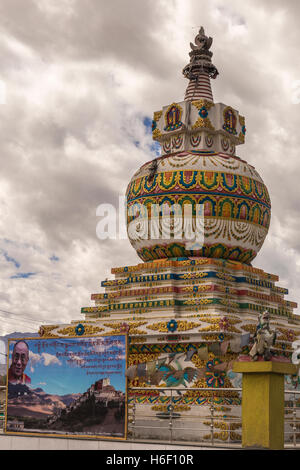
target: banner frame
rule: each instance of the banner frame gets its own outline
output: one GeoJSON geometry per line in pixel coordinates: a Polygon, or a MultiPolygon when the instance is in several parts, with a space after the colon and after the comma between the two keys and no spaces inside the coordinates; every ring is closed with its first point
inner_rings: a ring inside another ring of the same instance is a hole
{"type": "Polygon", "coordinates": [[[53,340],[58,339],[80,339],[102,337],[125,336],[125,372],[128,367],[128,351],[129,337],[128,332],[119,332],[121,333],[111,332],[113,333],[97,334],[93,334],[78,336],[80,335],[59,336],[27,337],[9,338],[7,345],[7,365],[6,388],[5,418],[4,427],[4,435],[12,435],[28,437],[37,437],[69,439],[86,440],[109,440],[126,441],[128,433],[128,379],[125,374],[125,412],[124,433],[124,437],[120,437],[97,435],[88,435],[84,434],[80,435],[64,434],[38,433],[28,432],[7,431],[7,424],[8,392],[8,375],[9,365],[10,343],[23,340],[25,341],[34,340],[39,341],[51,339],[53,340]]]}

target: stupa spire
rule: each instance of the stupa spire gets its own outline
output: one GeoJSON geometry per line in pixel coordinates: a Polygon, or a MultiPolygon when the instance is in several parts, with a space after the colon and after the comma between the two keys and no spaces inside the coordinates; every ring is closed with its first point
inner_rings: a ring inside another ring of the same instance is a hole
{"type": "Polygon", "coordinates": [[[213,53],[209,50],[212,44],[213,40],[212,38],[205,35],[204,28],[201,27],[195,39],[195,44],[191,43],[190,42],[191,50],[189,54],[190,58],[190,62],[183,70],[183,75],[190,80],[184,98],[185,101],[194,101],[203,98],[213,102],[213,96],[211,88],[210,78],[216,78],[218,74],[217,68],[212,64],[211,60],[213,53]]]}

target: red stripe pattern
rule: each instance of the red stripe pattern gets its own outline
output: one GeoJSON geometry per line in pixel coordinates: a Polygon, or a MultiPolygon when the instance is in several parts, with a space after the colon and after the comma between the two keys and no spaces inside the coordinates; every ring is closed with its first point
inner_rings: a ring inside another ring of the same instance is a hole
{"type": "Polygon", "coordinates": [[[209,75],[206,73],[198,75],[197,79],[191,79],[188,86],[186,91],[184,101],[192,101],[204,98],[208,100],[213,101],[213,97],[211,87],[209,75]]]}

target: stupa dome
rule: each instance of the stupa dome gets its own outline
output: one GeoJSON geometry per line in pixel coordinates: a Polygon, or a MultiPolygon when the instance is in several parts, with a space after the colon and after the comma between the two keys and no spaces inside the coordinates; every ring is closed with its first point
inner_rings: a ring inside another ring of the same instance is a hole
{"type": "Polygon", "coordinates": [[[261,178],[253,166],[235,155],[236,146],[244,143],[246,130],[244,117],[236,110],[221,103],[214,103],[211,89],[210,80],[218,75],[217,69],[211,62],[212,54],[209,50],[213,39],[206,37],[203,28],[201,28],[190,53],[191,61],[183,70],[184,76],[189,79],[184,101],[173,103],[154,113],[153,124],[153,138],[161,144],[161,156],[143,165],[135,174],[129,184],[126,192],[128,213],[127,222],[129,240],[143,261],[179,257],[208,257],[234,260],[249,264],[259,251],[267,234],[270,222],[271,206],[268,191],[261,178]]]}

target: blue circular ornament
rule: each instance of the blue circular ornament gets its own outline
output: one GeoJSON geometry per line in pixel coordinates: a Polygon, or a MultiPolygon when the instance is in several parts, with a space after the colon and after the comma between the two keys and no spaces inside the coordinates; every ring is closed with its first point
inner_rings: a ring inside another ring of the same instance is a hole
{"type": "Polygon", "coordinates": [[[82,324],[78,324],[75,329],[75,331],[76,335],[80,336],[84,334],[85,330],[84,326],[82,324]]]}
{"type": "Polygon", "coordinates": [[[202,108],[200,109],[198,114],[203,118],[205,119],[208,115],[208,111],[207,111],[206,107],[202,106],[204,107],[200,107],[202,108]]]}
{"type": "Polygon", "coordinates": [[[173,332],[177,330],[178,325],[176,321],[176,320],[173,319],[168,322],[167,327],[170,332],[173,332]]]}

